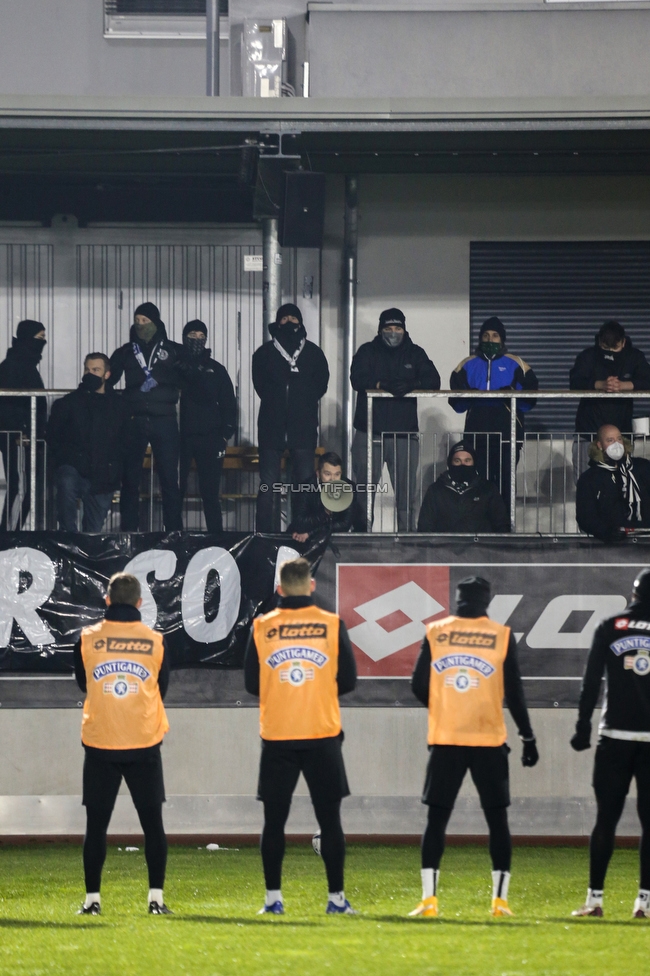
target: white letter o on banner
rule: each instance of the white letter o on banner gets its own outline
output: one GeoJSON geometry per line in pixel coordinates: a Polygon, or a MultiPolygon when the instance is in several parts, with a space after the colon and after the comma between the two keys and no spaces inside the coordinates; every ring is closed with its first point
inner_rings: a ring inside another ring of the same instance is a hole
{"type": "Polygon", "coordinates": [[[184,578],[181,601],[183,625],[188,635],[195,640],[202,643],[214,643],[226,638],[234,627],[238,619],[241,596],[241,583],[240,572],[236,562],[230,552],[220,547],[208,547],[195,554],[189,562],[184,578]],[[219,577],[220,589],[220,599],[218,615],[209,623],[205,618],[204,604],[207,579],[211,570],[215,570],[219,577]]]}

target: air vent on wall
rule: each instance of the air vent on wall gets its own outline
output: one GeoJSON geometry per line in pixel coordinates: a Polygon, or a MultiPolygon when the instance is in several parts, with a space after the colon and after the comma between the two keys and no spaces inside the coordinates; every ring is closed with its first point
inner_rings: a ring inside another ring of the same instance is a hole
{"type": "MultiPolygon", "coordinates": [[[[104,0],[104,36],[111,38],[182,38],[197,39],[206,37],[206,0],[104,0]]],[[[220,39],[228,39],[228,0],[219,0],[220,28],[220,39]]]]}

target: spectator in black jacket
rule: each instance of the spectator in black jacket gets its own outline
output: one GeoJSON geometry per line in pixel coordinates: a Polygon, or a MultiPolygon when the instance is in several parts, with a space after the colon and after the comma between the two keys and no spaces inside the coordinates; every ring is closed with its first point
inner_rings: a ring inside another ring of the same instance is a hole
{"type": "Polygon", "coordinates": [[[599,429],[597,440],[591,445],[589,468],[579,478],[576,491],[576,518],[580,529],[606,542],[614,542],[625,538],[625,529],[650,527],[650,461],[631,456],[632,447],[618,428],[612,425],[604,425],[599,429]]]}
{"type": "MultiPolygon", "coordinates": [[[[31,428],[31,406],[30,397],[0,397],[0,451],[2,455],[7,483],[6,500],[0,530],[20,530],[29,512],[30,500],[29,486],[31,469],[31,460],[28,440],[31,428]]],[[[5,359],[0,365],[0,390],[21,390],[44,389],[44,385],[38,369],[46,342],[44,325],[39,321],[23,320],[18,325],[5,359]]],[[[37,402],[37,436],[42,437],[47,416],[47,406],[45,397],[38,397],[37,402]]]]}
{"type": "Polygon", "coordinates": [[[352,461],[355,480],[361,485],[367,482],[367,389],[386,390],[394,399],[382,398],[373,400],[373,435],[379,435],[379,442],[374,444],[372,484],[377,485],[381,477],[382,458],[386,462],[396,498],[398,532],[410,531],[415,516],[414,509],[419,457],[418,422],[417,398],[405,398],[406,394],[418,389],[440,390],[440,375],[422,347],[415,345],[407,332],[404,313],[398,308],[389,308],[380,314],[377,337],[359,348],[353,357],[350,376],[352,387],[358,393],[354,419],[355,436],[352,447],[352,461]]]}
{"type": "Polygon", "coordinates": [[[207,326],[200,320],[191,320],[183,328],[183,343],[187,356],[179,365],[182,377],[180,407],[180,480],[182,497],[186,492],[189,473],[193,458],[196,464],[207,529],[208,532],[219,533],[223,531],[222,514],[219,497],[220,483],[227,442],[235,432],[237,417],[237,405],[233,386],[225,367],[213,359],[207,347],[207,326]]]}
{"type": "Polygon", "coordinates": [[[77,531],[77,505],[80,498],[83,506],[82,532],[91,533],[101,532],[115,492],[121,484],[123,443],[127,414],[123,398],[105,384],[110,377],[109,358],[102,353],[92,352],[85,357],[83,377],[77,390],[54,402],[47,427],[46,438],[53,460],[57,492],[57,508],[59,527],[67,531],[77,531]]]}
{"type": "Polygon", "coordinates": [[[179,436],[176,408],[179,396],[180,378],[178,364],[184,354],[182,346],[168,339],[158,308],[153,303],[145,302],[136,308],[129,341],[114,352],[110,359],[111,385],[116,385],[124,374],[125,381],[124,400],[130,412],[130,418],[126,428],[124,451],[124,468],[121,495],[121,527],[123,531],[139,531],[139,500],[143,460],[147,445],[151,445],[161,488],[164,526],[167,531],[182,530],[181,499],[178,480],[179,436]]]}
{"type": "Polygon", "coordinates": [[[458,533],[504,533],[510,531],[510,522],[506,505],[496,485],[483,477],[477,470],[474,448],[470,445],[460,441],[452,447],[447,460],[448,468],[426,491],[418,521],[418,532],[458,533]]]}
{"type": "Polygon", "coordinates": [[[329,379],[328,361],[319,347],[307,339],[301,312],[295,304],[285,304],[278,309],[275,323],[270,326],[271,339],[255,351],[252,361],[252,375],[254,387],[261,401],[258,417],[258,425],[260,489],[257,501],[257,532],[279,532],[279,493],[273,489],[280,482],[282,457],[285,450],[289,449],[292,475],[294,517],[299,514],[301,506],[300,486],[314,482],[314,455],[317,444],[319,401],[327,390],[329,379]]]}
{"type": "MultiPolygon", "coordinates": [[[[621,324],[613,320],[605,322],[596,335],[594,345],[582,351],[577,357],[569,375],[571,390],[599,391],[608,394],[637,390],[650,391],[650,366],[644,354],[633,345],[621,324]]],[[[633,427],[633,400],[604,396],[600,398],[583,399],[579,401],[575,424],[576,438],[573,454],[575,480],[585,470],[588,460],[588,450],[593,436],[604,424],[615,425],[622,433],[631,434],[633,427]]]]}
{"type": "Polygon", "coordinates": [[[348,508],[335,512],[326,507],[322,500],[321,491],[307,491],[301,513],[294,520],[287,530],[294,540],[302,543],[306,542],[311,534],[325,528],[331,533],[342,533],[365,530],[365,516],[357,496],[356,485],[342,476],[342,459],[334,452],[327,452],[319,456],[317,466],[318,487],[324,484],[344,483],[350,486],[354,495],[351,503],[348,508]]]}

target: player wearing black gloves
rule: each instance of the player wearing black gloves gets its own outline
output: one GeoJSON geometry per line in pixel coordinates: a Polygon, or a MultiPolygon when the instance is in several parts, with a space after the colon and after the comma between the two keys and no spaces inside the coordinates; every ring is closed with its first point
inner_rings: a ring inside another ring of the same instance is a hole
{"type": "Polygon", "coordinates": [[[650,918],[650,569],[643,569],[635,580],[631,603],[621,614],[603,621],[595,631],[582,685],[576,731],[570,742],[575,751],[591,748],[591,718],[598,699],[604,673],[606,685],[599,726],[599,738],[594,761],[593,784],[597,805],[597,820],[590,839],[590,878],[586,903],[572,915],[601,917],[603,913],[603,892],[606,873],[614,846],[616,828],[621,815],[632,779],[637,781],[637,808],[642,829],[640,848],[640,886],[633,910],[634,918],[650,918]]]}
{"type": "Polygon", "coordinates": [[[516,641],[509,628],[490,620],[487,614],[491,591],[489,582],[479,576],[462,580],[457,587],[457,614],[429,623],[412,677],[412,692],[429,710],[428,744],[430,753],[422,802],[428,805],[428,822],[422,840],[422,900],[411,914],[435,918],[438,913],[437,891],[440,863],[444,849],[446,828],[465,775],[469,769],[478,792],[489,830],[493,886],[491,913],[498,918],[513,915],[507,902],[512,848],[506,810],[510,803],[507,734],[503,712],[504,697],[523,741],[522,765],[532,767],[538,762],[538,753],[526,706],[517,658],[516,641]]]}

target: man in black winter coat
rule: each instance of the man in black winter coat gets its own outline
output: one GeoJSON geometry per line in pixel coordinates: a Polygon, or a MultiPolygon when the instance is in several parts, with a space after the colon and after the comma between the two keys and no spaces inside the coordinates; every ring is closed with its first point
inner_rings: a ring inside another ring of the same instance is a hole
{"type": "MultiPolygon", "coordinates": [[[[0,530],[20,530],[29,512],[30,500],[29,486],[31,469],[29,438],[31,427],[31,404],[30,397],[0,397],[0,451],[2,455],[7,483],[6,501],[0,530]]],[[[45,389],[38,368],[46,342],[44,325],[39,321],[23,320],[18,325],[5,359],[0,365],[0,389],[24,390],[45,389]]],[[[46,397],[38,397],[37,402],[37,436],[42,437],[47,415],[46,397]]]]}
{"type": "Polygon", "coordinates": [[[322,485],[342,483],[349,485],[353,494],[352,503],[345,509],[334,513],[323,504],[321,491],[311,491],[306,493],[304,505],[300,514],[292,523],[287,530],[294,540],[302,543],[306,542],[310,535],[322,529],[326,529],[331,533],[342,533],[365,530],[365,512],[358,500],[356,485],[342,476],[342,459],[334,452],[326,452],[319,457],[317,468],[318,488],[322,485]]]}
{"type": "Polygon", "coordinates": [[[178,480],[179,434],[176,412],[180,383],[178,365],[184,354],[183,346],[168,339],[158,308],[153,303],[145,302],[136,308],[129,341],[114,352],[110,359],[111,385],[116,385],[124,374],[125,386],[123,397],[129,411],[129,421],[125,431],[124,466],[120,505],[122,531],[139,531],[139,501],[143,459],[147,445],[151,445],[161,489],[164,527],[168,531],[182,530],[181,499],[178,480]]]}
{"type": "Polygon", "coordinates": [[[382,389],[392,394],[393,399],[382,398],[373,400],[373,486],[379,483],[383,461],[387,464],[396,499],[398,531],[409,531],[414,521],[414,510],[419,454],[417,398],[405,398],[406,394],[418,389],[440,390],[440,379],[437,369],[422,348],[414,344],[406,330],[404,313],[400,309],[391,308],[382,312],[379,319],[378,334],[372,341],[364,344],[358,349],[352,361],[350,377],[352,386],[357,393],[354,427],[356,431],[352,447],[352,461],[355,480],[360,484],[367,484],[367,390],[382,389]]]}
{"type": "Polygon", "coordinates": [[[83,505],[82,532],[101,533],[115,491],[120,487],[122,472],[122,454],[127,411],[122,397],[105,384],[110,377],[109,358],[102,353],[92,352],[85,357],[83,377],[77,390],[54,402],[47,427],[46,439],[51,452],[56,475],[58,527],[67,531],[77,531],[77,505],[79,498],[83,505]]]}
{"type": "Polygon", "coordinates": [[[613,425],[604,425],[599,429],[597,440],[591,445],[589,468],[579,478],[576,490],[576,519],[581,530],[607,542],[624,541],[626,528],[650,528],[650,461],[631,456],[632,445],[623,438],[621,431],[613,425]]]}
{"type": "Polygon", "coordinates": [[[427,489],[420,512],[417,532],[458,533],[505,533],[510,531],[510,522],[506,505],[497,487],[482,476],[477,470],[474,450],[471,445],[460,442],[453,446],[447,459],[448,469],[427,489]]]}
{"type": "Polygon", "coordinates": [[[225,367],[210,357],[210,350],[206,348],[207,326],[200,320],[191,320],[183,328],[183,343],[187,356],[178,366],[182,376],[180,407],[180,473],[181,495],[185,496],[192,459],[196,464],[200,490],[208,532],[219,533],[223,531],[222,513],[219,499],[220,483],[227,442],[235,432],[237,420],[237,405],[233,386],[225,367]]]}
{"type": "Polygon", "coordinates": [[[294,519],[301,511],[301,486],[314,482],[314,455],[317,444],[319,401],[327,390],[329,379],[328,361],[319,347],[307,339],[301,312],[295,304],[285,304],[278,309],[275,323],[270,326],[271,339],[256,350],[252,360],[252,375],[254,387],[261,401],[258,417],[258,427],[260,488],[257,501],[257,532],[279,532],[279,493],[273,488],[280,483],[282,454],[289,449],[292,472],[292,512],[294,519]]]}
{"type": "MultiPolygon", "coordinates": [[[[632,344],[623,327],[617,321],[606,321],[595,336],[594,345],[582,351],[577,357],[569,375],[571,390],[602,391],[605,395],[636,390],[650,391],[650,366],[644,354],[632,344]]],[[[588,451],[593,435],[604,425],[609,424],[628,434],[632,432],[634,400],[630,399],[618,399],[612,396],[580,400],[576,414],[575,429],[577,436],[573,451],[575,479],[585,470],[588,460],[588,451]]]]}

